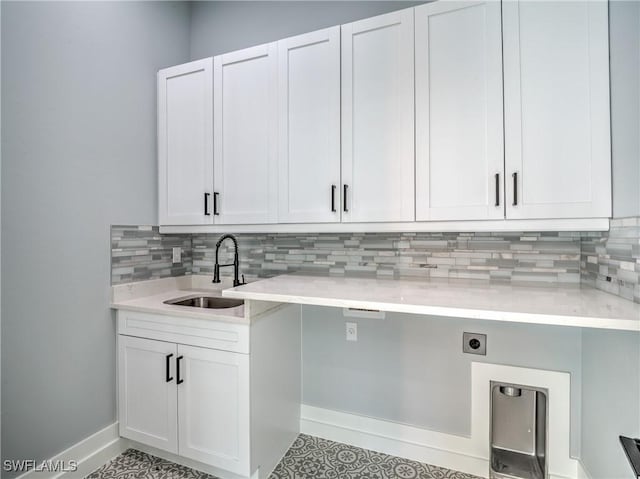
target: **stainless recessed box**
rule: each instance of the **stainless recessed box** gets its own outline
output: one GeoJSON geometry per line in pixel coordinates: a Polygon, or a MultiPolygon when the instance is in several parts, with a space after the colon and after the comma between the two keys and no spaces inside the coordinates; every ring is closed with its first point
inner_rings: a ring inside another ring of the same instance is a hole
{"type": "Polygon", "coordinates": [[[522,385],[501,383],[491,381],[490,451],[490,479],[548,479],[547,453],[548,441],[548,393],[546,389],[522,385]]]}

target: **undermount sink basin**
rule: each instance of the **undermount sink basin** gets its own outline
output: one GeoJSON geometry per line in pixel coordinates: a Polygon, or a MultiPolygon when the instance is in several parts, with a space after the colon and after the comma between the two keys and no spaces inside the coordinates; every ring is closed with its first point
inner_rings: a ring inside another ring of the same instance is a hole
{"type": "Polygon", "coordinates": [[[165,301],[163,302],[166,304],[208,309],[224,309],[237,307],[243,305],[245,301],[241,300],[203,295],[192,295],[165,301]]]}

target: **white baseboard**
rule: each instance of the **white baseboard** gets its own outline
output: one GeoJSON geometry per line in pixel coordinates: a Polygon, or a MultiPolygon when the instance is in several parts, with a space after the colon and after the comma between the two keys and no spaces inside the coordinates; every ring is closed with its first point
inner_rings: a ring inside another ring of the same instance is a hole
{"type": "Polygon", "coordinates": [[[317,408],[302,404],[301,415],[301,429],[302,433],[417,461],[463,472],[482,477],[488,477],[489,463],[487,459],[464,453],[464,442],[470,440],[469,438],[436,432],[402,424],[335,411],[317,408]]]}
{"type": "Polygon", "coordinates": [[[62,464],[67,467],[74,461],[77,465],[76,471],[30,470],[21,475],[17,479],[57,479],[63,477],[67,479],[83,478],[125,450],[126,444],[119,438],[118,423],[116,422],[95,433],[48,460],[46,464],[62,464]]]}
{"type": "Polygon", "coordinates": [[[472,381],[471,394],[471,436],[459,436],[378,419],[303,405],[301,411],[301,432],[340,442],[483,477],[489,477],[489,389],[490,381],[529,385],[546,388],[553,399],[549,406],[549,447],[548,454],[550,478],[578,479],[578,461],[570,457],[569,439],[570,435],[570,377],[569,373],[473,362],[471,370],[472,381]]]}
{"type": "MultiPolygon", "coordinates": [[[[487,478],[489,469],[489,460],[466,453],[460,444],[471,439],[469,438],[418,428],[412,426],[339,412],[302,405],[301,424],[301,433],[412,460],[487,478]]],[[[550,473],[549,479],[592,479],[579,464],[577,476],[566,476],[550,473]]]]}

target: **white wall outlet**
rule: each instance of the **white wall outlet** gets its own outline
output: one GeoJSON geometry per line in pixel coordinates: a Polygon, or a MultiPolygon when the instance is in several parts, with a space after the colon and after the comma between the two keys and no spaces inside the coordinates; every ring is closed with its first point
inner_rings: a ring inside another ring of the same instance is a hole
{"type": "Polygon", "coordinates": [[[349,341],[357,341],[357,323],[351,322],[346,322],[346,340],[349,341]]]}
{"type": "Polygon", "coordinates": [[[173,258],[172,260],[174,264],[179,263],[181,263],[181,247],[173,247],[173,258]]]}

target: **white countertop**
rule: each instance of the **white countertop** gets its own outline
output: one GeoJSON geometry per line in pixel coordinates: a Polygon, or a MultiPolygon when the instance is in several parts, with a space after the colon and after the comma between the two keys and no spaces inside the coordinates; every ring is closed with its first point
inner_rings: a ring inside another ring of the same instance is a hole
{"type": "Polygon", "coordinates": [[[185,297],[198,293],[209,296],[221,296],[221,289],[231,284],[227,282],[212,286],[210,277],[202,276],[184,276],[176,278],[169,278],[112,286],[112,295],[111,308],[116,309],[173,316],[212,320],[242,324],[248,324],[250,320],[246,317],[244,305],[232,308],[218,309],[207,309],[185,306],[165,304],[164,301],[185,297]]]}
{"type": "Polygon", "coordinates": [[[586,286],[572,285],[523,285],[466,280],[434,280],[426,281],[365,279],[355,278],[303,276],[299,275],[283,275],[222,291],[222,296],[231,298],[347,308],[354,308],[450,317],[593,328],[640,331],[640,304],[586,286]]]}

